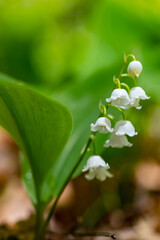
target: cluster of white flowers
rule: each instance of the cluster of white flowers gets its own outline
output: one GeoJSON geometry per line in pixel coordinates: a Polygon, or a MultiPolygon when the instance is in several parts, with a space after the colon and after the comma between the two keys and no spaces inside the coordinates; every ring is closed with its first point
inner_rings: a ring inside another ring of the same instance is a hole
{"type": "MultiPolygon", "coordinates": [[[[110,133],[110,138],[105,141],[104,147],[106,148],[110,147],[115,148],[130,147],[133,145],[128,141],[127,136],[132,137],[138,134],[135,129],[131,122],[127,120],[123,120],[117,121],[113,128],[110,120],[107,114],[103,114],[103,116],[98,118],[95,124],[90,125],[92,133],[98,132],[104,134],[110,133]]],[[[116,107],[119,111],[123,111],[125,109],[129,109],[130,107],[134,107],[137,109],[141,109],[140,100],[150,99],[149,98],[141,87],[136,86],[130,89],[127,84],[121,84],[118,78],[119,83],[117,88],[114,89],[110,97],[106,99],[107,104],[106,108],[107,110],[109,103],[111,107],[116,107]],[[128,92],[120,87],[124,85],[128,87],[127,88],[128,92]]],[[[82,171],[84,172],[89,171],[85,176],[89,181],[95,178],[103,182],[107,177],[112,177],[112,174],[107,170],[110,168],[108,163],[107,163],[98,155],[92,155],[88,160],[82,171]]],[[[139,77],[142,70],[142,65],[139,61],[133,60],[135,61],[130,62],[127,69],[128,74],[121,74],[127,76],[132,78],[139,77]]]]}
{"type": "Polygon", "coordinates": [[[140,87],[134,87],[130,90],[129,95],[125,89],[120,89],[118,88],[113,90],[113,91],[110,98],[107,98],[106,101],[107,102],[112,104],[123,109],[127,109],[131,107],[135,107],[137,109],[141,109],[141,106],[139,104],[140,100],[142,100],[149,99],[149,98],[146,94],[144,90],[140,87]]]}

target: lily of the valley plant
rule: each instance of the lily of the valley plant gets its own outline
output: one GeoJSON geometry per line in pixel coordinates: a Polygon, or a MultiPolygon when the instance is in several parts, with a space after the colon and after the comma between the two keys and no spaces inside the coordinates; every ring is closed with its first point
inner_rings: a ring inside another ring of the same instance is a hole
{"type": "Polygon", "coordinates": [[[131,147],[132,145],[129,139],[137,135],[138,134],[135,129],[133,125],[130,121],[126,119],[126,113],[127,109],[132,108],[136,108],[138,112],[141,108],[140,101],[149,99],[145,92],[141,87],[137,86],[137,79],[142,71],[142,64],[138,61],[135,58],[132,54],[130,54],[124,57],[124,63],[118,77],[114,76],[113,81],[115,87],[110,96],[106,98],[106,103],[99,106],[100,113],[95,123],[91,123],[90,127],[91,129],[91,133],[88,138],[88,140],[81,152],[76,164],[70,173],[66,181],[58,195],[55,200],[43,225],[39,234],[36,239],[37,240],[43,239],[43,237],[46,228],[52,216],[58,201],[64,189],[75,171],[84,157],[88,150],[92,151],[89,145],[93,144],[93,155],[90,156],[85,166],[83,167],[82,172],[85,172],[85,177],[87,180],[91,180],[95,178],[103,182],[107,178],[113,177],[113,175],[110,171],[110,167],[100,155],[96,151],[96,133],[109,135],[104,143],[104,148],[108,148],[110,147],[114,148],[131,147]],[[115,108],[121,114],[122,118],[121,120],[116,120],[115,116],[108,113],[109,108],[115,108]],[[130,86],[122,81],[126,77],[131,78],[132,82],[132,87],[130,90],[130,86]],[[127,68],[127,73],[123,72],[127,68]],[[129,59],[131,60],[129,63],[129,59]]]}
{"type": "MultiPolygon", "coordinates": [[[[95,124],[91,122],[90,128],[91,126],[91,136],[90,134],[91,141],[94,141],[93,144],[95,145],[95,135],[98,131],[101,134],[105,134],[109,133],[110,137],[106,140],[104,144],[104,148],[112,147],[113,148],[131,147],[132,143],[129,142],[128,137],[133,137],[138,134],[135,130],[134,126],[130,121],[125,118],[125,110],[133,107],[137,109],[141,109],[140,100],[144,100],[149,99],[145,92],[141,87],[137,86],[137,79],[142,71],[142,64],[138,61],[135,58],[132,54],[128,54],[130,55],[124,56],[124,63],[122,69],[117,77],[113,76],[113,80],[115,88],[112,92],[110,97],[106,99],[106,104],[104,105],[100,104],[100,117],[96,120],[95,124]],[[113,107],[117,109],[122,115],[122,120],[117,121],[113,115],[107,114],[108,109],[113,107]],[[130,89],[129,85],[121,81],[124,77],[128,77],[132,79],[134,86],[130,89]],[[128,65],[128,68],[127,63],[129,58],[133,59],[128,65]],[[122,72],[127,67],[127,73],[122,72]]],[[[101,181],[103,181],[108,177],[114,176],[107,170],[110,169],[109,164],[104,161],[101,156],[97,155],[95,151],[95,147],[94,148],[94,155],[90,156],[87,162],[82,171],[83,172],[89,171],[85,175],[86,180],[91,180],[95,178],[101,181]]]]}

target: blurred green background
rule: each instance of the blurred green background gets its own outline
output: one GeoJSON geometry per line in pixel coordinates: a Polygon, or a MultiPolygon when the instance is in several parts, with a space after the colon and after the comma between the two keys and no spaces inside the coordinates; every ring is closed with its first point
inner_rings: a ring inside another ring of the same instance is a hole
{"type": "MultiPolygon", "coordinates": [[[[98,0],[70,0],[66,1],[62,0],[0,0],[0,71],[6,74],[21,80],[48,94],[69,107],[73,115],[74,123],[74,128],[72,136],[62,156],[65,162],[67,158],[70,161],[77,157],[90,131],[89,127],[90,123],[95,121],[98,113],[98,105],[101,99],[103,101],[110,93],[113,86],[112,81],[113,75],[118,74],[122,65],[124,53],[131,53],[135,55],[137,59],[141,61],[144,69],[140,77],[139,83],[151,97],[151,101],[146,102],[148,106],[151,102],[158,103],[160,99],[160,19],[160,4],[159,0],[147,1],[148,0],[129,2],[126,0],[98,0]]],[[[142,117],[142,112],[132,111],[138,130],[145,127],[142,117]]],[[[58,172],[58,168],[54,171],[58,172]]]]}
{"type": "MultiPolygon", "coordinates": [[[[124,53],[134,53],[138,59],[142,61],[144,67],[143,78],[143,82],[150,91],[157,90],[158,93],[159,82],[160,42],[160,18],[159,14],[160,8],[160,4],[158,0],[149,1],[145,0],[130,2],[123,0],[120,1],[116,0],[87,0],[70,0],[66,1],[62,0],[0,0],[0,71],[34,85],[42,85],[50,89],[62,88],[71,85],[80,81],[86,81],[95,74],[107,68],[111,68],[117,63],[122,62],[124,53]]],[[[106,75],[105,83],[110,80],[106,75]]],[[[116,68],[112,74],[116,74],[116,68]]]]}
{"type": "MultiPolygon", "coordinates": [[[[70,163],[76,160],[85,142],[90,131],[90,123],[95,121],[98,114],[98,103],[108,97],[113,87],[112,81],[113,75],[118,74],[123,63],[124,52],[127,54],[132,53],[142,62],[143,70],[139,80],[139,85],[143,87],[149,96],[151,96],[151,100],[144,102],[142,110],[140,111],[134,109],[128,114],[129,118],[134,124],[139,133],[133,150],[107,150],[104,154],[105,159],[110,163],[111,167],[129,169],[129,166],[135,163],[134,155],[140,154],[140,150],[135,150],[142,142],[145,136],[155,138],[159,138],[160,134],[159,117],[157,110],[160,99],[160,0],[136,0],[132,1],[122,0],[51,0],[0,0],[0,72],[1,72],[23,81],[42,91],[66,105],[72,111],[74,122],[74,128],[71,138],[64,151],[61,157],[64,162],[64,169],[61,173],[61,166],[57,165],[53,175],[60,175],[65,179],[68,173],[70,167],[70,163]],[[133,155],[130,164],[122,156],[133,155]]],[[[99,153],[102,150],[98,148],[99,153]]]]}

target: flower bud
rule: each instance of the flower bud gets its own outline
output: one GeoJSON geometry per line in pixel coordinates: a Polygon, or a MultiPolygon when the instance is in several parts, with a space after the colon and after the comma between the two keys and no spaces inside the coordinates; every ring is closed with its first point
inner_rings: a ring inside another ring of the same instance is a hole
{"type": "Polygon", "coordinates": [[[141,73],[143,68],[141,62],[137,61],[133,61],[129,63],[128,68],[127,70],[129,75],[132,77],[137,76],[135,77],[139,77],[140,73],[141,73]]]}

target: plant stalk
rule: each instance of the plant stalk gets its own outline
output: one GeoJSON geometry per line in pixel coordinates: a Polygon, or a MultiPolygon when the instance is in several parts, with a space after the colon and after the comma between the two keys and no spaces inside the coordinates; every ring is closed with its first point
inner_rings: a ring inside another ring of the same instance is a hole
{"type": "MultiPolygon", "coordinates": [[[[93,139],[93,135],[95,135],[95,133],[93,133],[93,134],[89,136],[88,140],[81,152],[80,156],[76,164],[73,168],[71,172],[66,180],[65,184],[62,187],[53,204],[43,224],[43,216],[37,215],[37,219],[36,236],[35,240],[42,240],[44,237],[46,229],[53,214],[57,204],[61,195],[71,178],[73,174],[79,165],[91,143],[92,141],[93,143],[93,149],[95,154],[95,147],[93,139]],[[39,217],[40,219],[40,220],[38,219],[39,217]]],[[[114,234],[106,233],[102,233],[102,235],[99,235],[100,233],[88,233],[88,235],[85,233],[74,233],[74,236],[80,237],[87,236],[103,236],[110,237],[114,239],[116,239],[115,235],[114,234]],[[97,235],[95,234],[99,234],[97,235]]],[[[121,84],[119,80],[126,66],[127,60],[127,58],[131,56],[133,58],[135,57],[129,54],[130,55],[126,56],[125,61],[120,72],[117,79],[116,77],[113,81],[117,81],[119,85],[120,89],[121,88],[121,84]]],[[[123,111],[123,110],[118,107],[111,104],[108,104],[106,107],[113,107],[117,109],[122,114],[123,118],[124,119],[125,119],[125,115],[123,111]]],[[[103,115],[106,115],[106,108],[105,108],[105,112],[103,112],[103,115]]],[[[127,85],[122,83],[122,86],[127,85]]],[[[37,212],[38,214],[38,211],[37,212]]]]}
{"type": "Polygon", "coordinates": [[[41,230],[43,227],[44,222],[43,217],[43,211],[40,210],[42,209],[37,209],[36,219],[35,234],[35,240],[39,240],[43,239],[44,234],[43,234],[41,230]]]}
{"type": "Polygon", "coordinates": [[[51,218],[53,214],[56,207],[58,201],[61,195],[71,178],[73,174],[79,165],[85,154],[92,141],[92,139],[91,135],[90,135],[87,142],[82,150],[79,158],[76,164],[72,170],[66,181],[61,190],[57,196],[57,197],[51,208],[47,217],[45,221],[42,229],[40,233],[40,238],[35,240],[39,240],[43,239],[47,226],[48,225],[51,218]]]}

